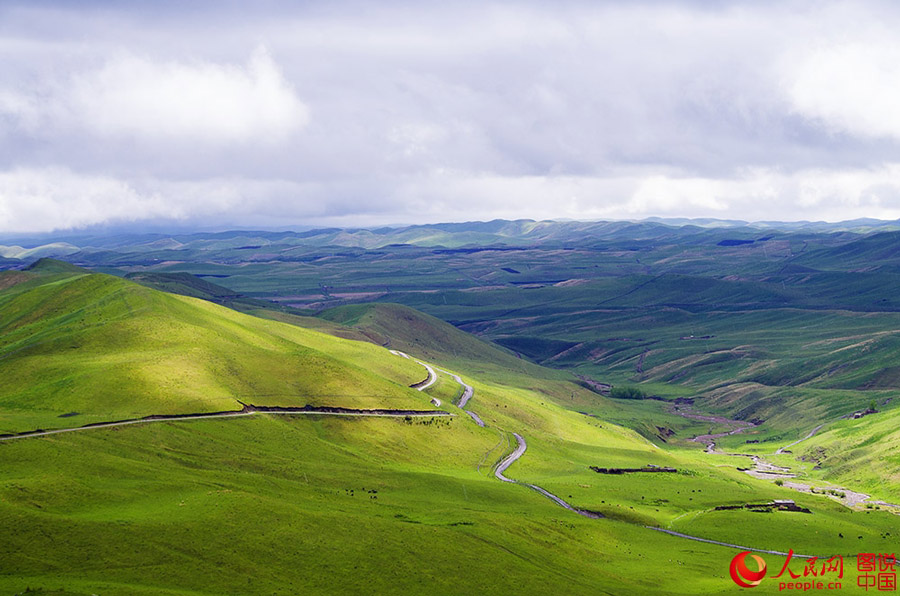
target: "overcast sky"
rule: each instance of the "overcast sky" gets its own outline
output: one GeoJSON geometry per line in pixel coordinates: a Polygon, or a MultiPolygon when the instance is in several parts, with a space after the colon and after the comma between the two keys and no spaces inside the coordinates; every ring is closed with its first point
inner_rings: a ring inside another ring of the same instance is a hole
{"type": "Polygon", "coordinates": [[[660,216],[834,221],[862,217],[900,219],[900,8],[889,2],[579,2],[425,3],[257,2],[207,2],[61,2],[0,0],[0,233],[24,233],[147,222],[203,226],[373,225],[503,218],[627,219],[660,216]]]}

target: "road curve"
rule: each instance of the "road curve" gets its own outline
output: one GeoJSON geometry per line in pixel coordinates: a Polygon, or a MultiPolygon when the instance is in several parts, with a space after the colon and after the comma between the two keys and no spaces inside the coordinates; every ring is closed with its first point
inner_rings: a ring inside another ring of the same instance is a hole
{"type": "Polygon", "coordinates": [[[470,410],[464,410],[464,412],[472,418],[478,426],[483,427],[485,427],[485,424],[481,418],[475,413],[470,410]]]}
{"type": "Polygon", "coordinates": [[[474,393],[474,390],[472,386],[464,382],[460,376],[451,372],[438,368],[437,370],[450,376],[463,388],[463,392],[456,405],[472,418],[478,426],[485,427],[485,424],[481,418],[475,413],[469,410],[464,409],[468,402],[472,397],[474,393]]]}
{"type": "Polygon", "coordinates": [[[814,436],[819,430],[825,426],[825,423],[823,423],[813,429],[809,434],[798,440],[776,450],[775,454],[783,454],[787,449],[808,439],[814,436]]]}
{"type": "Polygon", "coordinates": [[[528,446],[522,436],[517,433],[513,433],[517,441],[517,446],[514,451],[500,462],[495,469],[494,474],[500,481],[511,483],[517,483],[516,481],[504,476],[503,472],[513,463],[521,457],[525,452],[528,446]]]}
{"type": "MultiPolygon", "coordinates": [[[[456,405],[472,418],[475,423],[481,427],[485,427],[483,420],[475,413],[469,410],[464,409],[468,402],[474,394],[474,388],[470,385],[464,382],[460,376],[451,372],[438,368],[436,370],[446,374],[450,376],[463,388],[463,392],[456,405]]],[[[428,376],[425,380],[410,386],[420,391],[423,391],[434,384],[437,380],[437,376],[434,368],[420,360],[412,358],[407,354],[398,350],[388,350],[393,354],[404,358],[413,360],[425,367],[428,376]]],[[[435,406],[440,407],[442,402],[437,398],[432,398],[431,401],[435,406]]]]}
{"type": "Polygon", "coordinates": [[[154,415],[143,418],[90,424],[85,426],[59,429],[29,431],[21,433],[0,435],[0,441],[6,441],[44,436],[63,433],[156,422],[179,421],[218,418],[230,418],[263,414],[286,415],[311,415],[369,417],[419,417],[454,416],[454,414],[443,411],[389,410],[379,409],[363,410],[333,407],[318,408],[310,406],[300,408],[259,406],[245,405],[242,410],[207,413],[202,414],[164,415],[154,415]]]}
{"type": "Polygon", "coordinates": [[[470,416],[477,425],[481,427],[485,427],[485,424],[481,418],[475,413],[470,410],[464,409],[470,399],[474,393],[474,388],[463,381],[460,376],[441,369],[437,369],[453,377],[455,381],[463,387],[463,393],[458,402],[457,406],[462,409],[466,414],[470,416]]]}
{"type": "Polygon", "coordinates": [[[465,408],[469,400],[473,396],[474,392],[473,387],[464,382],[459,375],[453,373],[442,369],[436,369],[439,371],[451,376],[457,383],[463,387],[464,391],[456,405],[460,408],[465,408]]]}
{"type": "Polygon", "coordinates": [[[417,360],[415,361],[424,366],[427,372],[428,376],[425,381],[416,384],[412,386],[419,391],[423,391],[433,385],[437,380],[437,376],[433,368],[427,364],[421,361],[417,360]]]}
{"type": "Polygon", "coordinates": [[[527,449],[527,445],[525,439],[517,433],[513,433],[516,439],[517,443],[515,450],[498,464],[494,472],[496,477],[503,482],[512,483],[522,485],[532,489],[550,499],[562,507],[586,517],[598,519],[604,517],[602,514],[594,512],[582,510],[575,508],[559,497],[536,485],[514,480],[509,478],[504,475],[505,470],[521,457],[527,449]]]}
{"type": "Polygon", "coordinates": [[[389,352],[402,358],[414,360],[425,368],[427,372],[426,380],[410,385],[411,388],[415,388],[419,391],[423,391],[435,383],[437,379],[437,376],[433,368],[424,362],[412,358],[407,354],[401,351],[391,349],[389,352]]]}

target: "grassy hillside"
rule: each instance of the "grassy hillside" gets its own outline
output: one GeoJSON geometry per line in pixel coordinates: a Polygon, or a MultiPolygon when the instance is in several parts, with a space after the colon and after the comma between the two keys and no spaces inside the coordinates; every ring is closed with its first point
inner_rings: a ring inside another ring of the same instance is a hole
{"type": "MultiPolygon", "coordinates": [[[[713,506],[795,496],[790,491],[737,473],[725,459],[659,449],[626,430],[543,402],[539,393],[476,380],[473,405],[489,425],[481,429],[464,417],[433,424],[400,420],[288,417],[170,422],[22,440],[0,445],[0,557],[4,562],[0,587],[11,592],[37,586],[67,594],[204,594],[383,593],[492,594],[595,593],[726,594],[735,591],[726,569],[736,550],[670,537],[642,527],[648,524],[756,546],[825,554],[887,549],[885,534],[900,531],[897,518],[882,512],[851,514],[829,500],[810,495],[794,497],[815,514],[714,512],[713,506]],[[525,456],[508,471],[511,477],[541,484],[579,506],[603,512],[608,519],[590,520],[567,511],[530,489],[496,481],[490,466],[509,451],[509,430],[525,434],[530,444],[525,456]],[[678,467],[678,474],[602,476],[588,469],[590,465],[640,466],[649,463],[678,467]],[[652,574],[662,560],[667,563],[666,574],[652,574]]],[[[778,585],[770,582],[756,591],[774,594],[778,585]]],[[[780,567],[782,558],[765,554],[770,566],[780,567]]],[[[850,558],[846,576],[852,582],[856,571],[850,558]]]]}
{"type": "MultiPolygon", "coordinates": [[[[369,419],[295,415],[157,422],[0,442],[0,591],[16,593],[32,587],[59,594],[279,594],[312,593],[731,594],[737,589],[728,576],[728,563],[739,550],[675,537],[651,529],[663,528],[744,546],[846,558],[845,582],[855,584],[855,553],[892,552],[893,536],[900,534],[900,518],[882,510],[851,510],[827,496],[801,493],[740,472],[746,457],[708,453],[683,439],[722,425],[678,417],[664,401],[608,400],[568,380],[569,372],[542,369],[435,319],[397,305],[344,307],[314,319],[269,311],[269,320],[242,314],[196,298],[166,294],[120,278],[67,269],[46,261],[0,292],[0,419],[5,431],[72,426],[98,421],[147,415],[239,409],[238,400],[263,405],[426,408],[436,396],[454,417],[439,419],[369,419]],[[515,448],[514,432],[527,438],[527,452],[505,472],[510,478],[542,486],[578,508],[604,515],[592,520],[563,508],[528,486],[498,481],[492,468],[515,448]],[[407,386],[425,376],[420,363],[391,354],[385,344],[425,359],[438,369],[439,381],[422,393],[407,386]],[[812,513],[716,508],[790,498],[812,513]],[[460,374],[475,390],[467,407],[484,421],[483,428],[451,403],[461,394],[451,374],[460,374]],[[593,467],[642,468],[649,465],[673,467],[675,472],[600,474],[593,467]],[[368,340],[352,342],[304,326],[368,340]]],[[[707,403],[726,411],[764,408],[771,421],[759,428],[763,442],[744,446],[764,452],[813,421],[839,415],[862,391],[815,385],[787,388],[750,382],[709,384],[709,379],[745,370],[740,358],[721,358],[708,350],[709,363],[685,364],[692,381],[670,386],[668,397],[692,395],[691,383],[707,388],[707,403]],[[787,415],[798,399],[806,400],[803,415],[787,415]]],[[[847,471],[858,462],[880,467],[891,460],[893,410],[841,424],[801,446],[827,449],[822,468],[804,472],[872,483],[876,475],[853,476],[847,471]]],[[[665,389],[666,360],[644,355],[645,380],[665,389]]],[[[819,357],[859,346],[850,334],[833,346],[825,333],[811,350],[819,357]]],[[[671,322],[657,349],[699,345],[675,335],[678,322],[671,322]]],[[[657,329],[649,318],[631,329],[645,340],[657,329]]],[[[589,301],[588,283],[562,286],[589,301]]],[[[718,285],[703,295],[711,304],[725,293],[718,285]]],[[[549,352],[555,344],[528,340],[524,345],[549,352]]],[[[766,580],[757,593],[776,593],[777,582],[766,580]]],[[[770,568],[780,569],[783,558],[766,554],[770,568]]],[[[736,435],[722,441],[733,448],[746,438],[736,435]]],[[[774,458],[779,463],[793,463],[790,454],[774,458]]]]}
{"type": "Polygon", "coordinates": [[[464,361],[491,364],[513,370],[533,369],[511,354],[470,334],[461,331],[446,322],[411,308],[397,304],[377,303],[373,304],[349,305],[326,310],[318,314],[318,318],[358,330],[373,342],[388,348],[401,350],[428,359],[438,359],[445,362],[464,361]]]}
{"type": "Polygon", "coordinates": [[[407,385],[422,379],[422,369],[373,346],[246,315],[204,301],[155,291],[113,276],[73,273],[38,277],[0,292],[0,361],[5,385],[0,400],[0,432],[68,426],[148,415],[217,411],[241,409],[238,400],[259,405],[339,405],[351,407],[427,408],[427,402],[407,385]]]}
{"type": "Polygon", "coordinates": [[[10,594],[31,588],[59,589],[60,594],[116,593],[121,595],[434,593],[439,594],[540,594],[564,589],[567,594],[643,592],[678,594],[698,593],[693,578],[702,583],[701,593],[724,593],[730,588],[721,574],[732,554],[708,545],[680,542],[628,524],[571,515],[529,489],[501,483],[476,470],[478,460],[498,442],[495,434],[454,421],[450,427],[411,425],[392,420],[281,419],[267,419],[173,423],[24,442],[0,448],[0,538],[0,590],[10,594]],[[646,568],[659,558],[679,560],[679,568],[660,578],[647,576],[646,568]]]}
{"type": "Polygon", "coordinates": [[[900,443],[900,411],[883,401],[878,402],[879,413],[856,419],[837,419],[826,425],[818,434],[790,448],[792,453],[785,457],[787,464],[805,470],[811,477],[839,483],[876,496],[880,499],[900,504],[900,459],[897,448],[900,443]]]}
{"type": "Polygon", "coordinates": [[[258,309],[273,309],[277,306],[269,301],[253,299],[210,281],[188,273],[162,273],[145,271],[126,274],[125,278],[145,286],[165,292],[198,298],[219,304],[235,310],[246,312],[258,309]]]}

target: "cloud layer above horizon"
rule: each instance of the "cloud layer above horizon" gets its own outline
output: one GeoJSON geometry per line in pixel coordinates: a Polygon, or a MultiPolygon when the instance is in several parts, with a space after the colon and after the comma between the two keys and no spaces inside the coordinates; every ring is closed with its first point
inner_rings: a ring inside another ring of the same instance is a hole
{"type": "Polygon", "coordinates": [[[619,219],[658,216],[764,220],[900,219],[900,44],[896,40],[900,9],[888,2],[718,2],[651,2],[449,3],[426,8],[420,3],[263,3],[252,9],[241,3],[85,3],[76,10],[63,2],[6,2],[0,5],[0,234],[29,233],[151,221],[201,226],[373,225],[501,218],[619,219]]]}

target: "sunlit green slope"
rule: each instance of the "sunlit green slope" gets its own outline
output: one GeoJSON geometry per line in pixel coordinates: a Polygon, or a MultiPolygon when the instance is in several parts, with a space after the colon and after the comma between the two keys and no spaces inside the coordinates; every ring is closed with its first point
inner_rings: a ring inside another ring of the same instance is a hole
{"type": "Polygon", "coordinates": [[[333,405],[368,408],[428,408],[428,401],[407,386],[425,377],[421,367],[369,344],[344,340],[313,331],[245,315],[204,301],[162,293],[112,276],[73,272],[41,275],[0,292],[0,367],[4,385],[0,397],[0,432],[60,427],[155,414],[190,413],[241,409],[239,401],[260,405],[333,405]]]}
{"type": "MultiPolygon", "coordinates": [[[[340,418],[315,415],[167,421],[0,442],[0,593],[16,593],[37,587],[49,594],[356,594],[360,593],[499,594],[732,594],[737,588],[728,576],[728,563],[739,550],[665,535],[646,525],[757,548],[847,556],[847,583],[855,582],[854,552],[887,552],[900,530],[900,519],[883,511],[853,512],[829,498],[795,492],[737,471],[747,458],[702,453],[700,444],[679,447],[645,438],[624,426],[666,416],[663,402],[633,404],[604,399],[554,375],[535,377],[494,362],[482,365],[464,356],[470,338],[432,333],[433,326],[400,325],[404,310],[374,321],[412,350],[418,338],[441,380],[422,393],[406,386],[424,377],[424,366],[377,346],[241,314],[196,299],[164,294],[118,278],[75,271],[33,273],[0,293],[0,412],[4,426],[17,430],[153,414],[238,409],[238,400],[260,404],[427,408],[429,397],[439,397],[453,417],[436,419],[340,418]],[[510,478],[542,486],[577,507],[605,515],[601,520],[579,516],[526,486],[498,481],[492,468],[515,447],[514,432],[528,440],[527,452],[505,472],[510,478]],[[791,497],[812,514],[715,509],[791,497]],[[451,403],[457,396],[449,372],[461,375],[475,390],[467,407],[486,423],[482,428],[451,403]],[[599,475],[590,466],[640,468],[649,464],[674,467],[676,473],[599,475]],[[588,405],[593,417],[574,411],[588,405]]],[[[364,313],[322,327],[363,333],[364,313]]],[[[776,593],[777,582],[765,581],[754,593],[776,593]]],[[[783,558],[765,554],[771,568],[780,569],[783,558]]],[[[475,352],[487,361],[492,352],[475,352]]]]}

